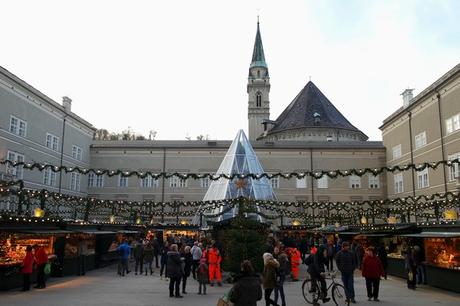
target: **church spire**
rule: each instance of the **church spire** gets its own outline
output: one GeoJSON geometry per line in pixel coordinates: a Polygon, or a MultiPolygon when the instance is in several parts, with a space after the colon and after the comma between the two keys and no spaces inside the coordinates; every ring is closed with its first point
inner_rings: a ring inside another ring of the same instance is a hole
{"type": "Polygon", "coordinates": [[[265,59],[262,41],[260,31],[259,22],[259,18],[258,16],[257,23],[257,30],[254,47],[253,51],[252,60],[250,67],[250,68],[255,67],[261,67],[268,68],[265,59]]]}

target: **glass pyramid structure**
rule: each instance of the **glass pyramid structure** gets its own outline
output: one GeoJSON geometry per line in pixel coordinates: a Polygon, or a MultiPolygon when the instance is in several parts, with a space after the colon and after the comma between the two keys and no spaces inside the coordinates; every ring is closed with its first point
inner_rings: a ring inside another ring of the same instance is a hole
{"type": "MultiPolygon", "coordinates": [[[[244,179],[236,178],[232,180],[221,178],[216,181],[212,181],[203,200],[207,201],[233,199],[241,197],[258,200],[276,200],[270,181],[265,177],[258,180],[249,177],[244,179]]],[[[228,150],[216,174],[224,174],[228,175],[241,174],[262,174],[264,171],[254,151],[243,130],[240,130],[228,150]]],[[[221,221],[235,217],[238,213],[238,207],[236,206],[228,211],[228,207],[223,206],[212,210],[208,214],[217,214],[226,211],[225,213],[217,217],[215,221],[221,221]]],[[[257,214],[250,214],[246,217],[263,221],[263,218],[257,214]]]]}

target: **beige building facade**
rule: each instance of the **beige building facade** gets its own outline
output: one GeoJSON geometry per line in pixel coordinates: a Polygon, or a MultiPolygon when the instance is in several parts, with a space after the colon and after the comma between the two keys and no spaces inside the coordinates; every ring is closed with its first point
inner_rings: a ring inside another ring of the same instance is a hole
{"type": "MultiPolygon", "coordinates": [[[[413,163],[417,165],[421,163],[460,158],[460,63],[413,98],[411,89],[405,90],[403,94],[403,106],[390,116],[385,119],[381,127],[384,145],[386,149],[386,164],[389,166],[409,164],[413,163]]],[[[449,167],[441,166],[435,170],[397,172],[387,174],[388,189],[387,194],[389,198],[436,194],[434,193],[456,192],[459,187],[457,179],[459,173],[458,166],[449,167]]]]}

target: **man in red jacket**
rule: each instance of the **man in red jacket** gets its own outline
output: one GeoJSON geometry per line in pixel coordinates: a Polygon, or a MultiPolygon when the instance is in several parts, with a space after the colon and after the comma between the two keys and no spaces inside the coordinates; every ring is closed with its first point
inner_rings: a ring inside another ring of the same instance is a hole
{"type": "Polygon", "coordinates": [[[48,262],[48,256],[43,246],[34,245],[35,255],[35,261],[37,265],[37,285],[34,287],[38,289],[43,289],[46,287],[45,278],[45,266],[48,262]]]}
{"type": "Polygon", "coordinates": [[[30,277],[33,271],[34,257],[31,246],[27,246],[26,249],[26,255],[23,260],[22,268],[23,280],[23,287],[22,291],[29,291],[30,289],[30,277]]]}
{"type": "Polygon", "coordinates": [[[375,252],[373,247],[369,247],[367,250],[367,254],[364,258],[362,264],[362,274],[366,280],[366,284],[368,299],[370,301],[374,298],[374,301],[379,301],[378,297],[379,289],[380,277],[384,276],[384,271],[383,266],[379,258],[375,256],[375,252]]]}

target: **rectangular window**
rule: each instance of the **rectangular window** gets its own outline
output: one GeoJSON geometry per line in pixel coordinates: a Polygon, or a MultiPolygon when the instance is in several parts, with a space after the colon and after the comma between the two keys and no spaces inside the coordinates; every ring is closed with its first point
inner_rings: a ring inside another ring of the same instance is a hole
{"type": "MultiPolygon", "coordinates": [[[[459,170],[459,164],[457,163],[453,164],[449,168],[449,180],[451,181],[455,181],[459,176],[460,175],[459,170]]],[[[458,159],[460,162],[460,152],[453,154],[448,156],[448,160],[453,160],[458,159]]]]}
{"type": "Polygon", "coordinates": [[[280,180],[279,181],[279,176],[275,177],[274,177],[270,179],[270,182],[273,189],[277,189],[279,188],[279,184],[280,180]]]}
{"type": "Polygon", "coordinates": [[[200,181],[200,187],[203,188],[208,188],[210,184],[210,179],[207,177],[203,178],[201,178],[200,181]]]}
{"type": "Polygon", "coordinates": [[[446,130],[447,134],[449,134],[460,129],[460,113],[446,119],[446,130]]]}
{"type": "Polygon", "coordinates": [[[159,182],[158,180],[153,178],[153,177],[149,175],[144,178],[143,177],[140,181],[140,187],[145,188],[156,188],[159,186],[159,182]]]}
{"type": "Polygon", "coordinates": [[[170,187],[173,188],[182,188],[187,187],[187,181],[186,179],[182,179],[178,177],[174,176],[169,179],[170,183],[170,187]]]}
{"type": "Polygon", "coordinates": [[[418,149],[426,145],[426,133],[425,131],[415,136],[415,149],[418,149]]]}
{"type": "Polygon", "coordinates": [[[9,130],[10,132],[19,136],[24,137],[26,136],[27,124],[26,122],[16,117],[12,116],[10,116],[10,125],[9,130]]]}
{"type": "Polygon", "coordinates": [[[46,147],[55,151],[59,151],[58,147],[59,145],[59,139],[57,136],[47,133],[46,138],[46,147]]]}
{"type": "Polygon", "coordinates": [[[49,186],[55,186],[56,180],[56,173],[51,170],[50,168],[46,168],[43,172],[43,184],[49,186]]]}
{"type": "Polygon", "coordinates": [[[393,158],[394,159],[398,158],[402,156],[402,152],[401,145],[400,143],[399,145],[395,146],[392,148],[393,158]]]}
{"type": "MultiPolygon", "coordinates": [[[[23,179],[23,166],[17,166],[15,167],[8,165],[6,167],[6,173],[11,175],[14,176],[14,179],[23,179]]],[[[8,151],[7,155],[7,159],[13,162],[24,162],[24,155],[20,154],[16,152],[8,151]]]]}
{"type": "Polygon", "coordinates": [[[122,187],[123,188],[128,187],[128,177],[127,177],[120,175],[119,174],[118,181],[118,187],[122,187]]]}
{"type": "Polygon", "coordinates": [[[303,177],[305,178],[297,178],[296,181],[296,188],[307,188],[307,177],[303,177]]]}
{"type": "Polygon", "coordinates": [[[82,159],[82,150],[79,146],[73,145],[72,148],[72,156],[73,158],[81,161],[82,159]]]}
{"type": "Polygon", "coordinates": [[[97,187],[99,188],[104,187],[104,175],[97,175],[93,173],[90,173],[88,176],[88,187],[97,187]]]}
{"type": "Polygon", "coordinates": [[[361,188],[361,177],[355,175],[351,175],[349,178],[349,187],[353,189],[361,188]]]}
{"type": "Polygon", "coordinates": [[[373,174],[369,174],[368,176],[369,188],[372,189],[376,189],[380,188],[379,176],[374,176],[373,174]]]}
{"type": "Polygon", "coordinates": [[[426,168],[422,171],[417,172],[417,175],[418,189],[420,189],[429,187],[429,183],[428,168],[426,168]]]}
{"type": "Polygon", "coordinates": [[[323,188],[325,189],[328,188],[328,177],[325,175],[323,175],[323,177],[319,179],[317,179],[317,187],[318,189],[323,188]]]}
{"type": "Polygon", "coordinates": [[[74,191],[80,191],[80,187],[81,175],[82,174],[73,172],[71,174],[70,189],[74,191]]]}
{"type": "Polygon", "coordinates": [[[402,193],[404,192],[403,183],[403,174],[401,173],[399,173],[394,175],[394,193],[397,194],[402,193]]]}

